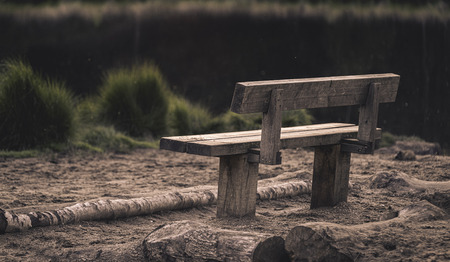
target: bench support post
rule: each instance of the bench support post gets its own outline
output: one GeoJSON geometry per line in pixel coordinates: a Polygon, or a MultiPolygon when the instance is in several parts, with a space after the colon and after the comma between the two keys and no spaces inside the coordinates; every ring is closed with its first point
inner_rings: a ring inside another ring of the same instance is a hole
{"type": "Polygon", "coordinates": [[[269,104],[268,111],[263,113],[261,141],[260,146],[261,150],[260,159],[260,163],[264,164],[275,165],[281,164],[281,158],[279,157],[280,151],[280,138],[282,122],[282,89],[272,89],[271,95],[269,104]]]}
{"type": "Polygon", "coordinates": [[[379,95],[380,83],[371,83],[369,87],[366,103],[360,106],[359,119],[359,128],[357,138],[361,141],[370,143],[370,153],[374,154],[373,153],[375,146],[375,134],[377,125],[379,102],[379,95]]]}
{"type": "Polygon", "coordinates": [[[373,154],[375,149],[376,135],[377,127],[378,110],[379,106],[379,95],[380,83],[371,83],[369,87],[368,92],[365,103],[360,106],[359,113],[359,119],[357,139],[346,139],[342,140],[341,145],[341,151],[345,152],[365,154],[373,154]]]}
{"type": "Polygon", "coordinates": [[[257,183],[259,163],[252,163],[248,162],[248,154],[239,154],[241,155],[221,156],[220,159],[218,190],[217,209],[217,217],[232,217],[255,216],[256,204],[257,183]]]}
{"type": "Polygon", "coordinates": [[[328,146],[321,146],[315,147],[314,166],[312,188],[311,208],[326,207],[334,206],[340,202],[346,202],[348,190],[349,176],[351,153],[345,152],[341,152],[340,145],[332,145],[328,146]]]}

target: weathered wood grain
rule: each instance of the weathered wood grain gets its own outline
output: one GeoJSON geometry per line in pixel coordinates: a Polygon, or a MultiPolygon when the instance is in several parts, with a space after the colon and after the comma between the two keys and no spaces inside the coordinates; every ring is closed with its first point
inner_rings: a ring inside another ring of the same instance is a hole
{"type": "MultiPolygon", "coordinates": [[[[280,137],[281,145],[281,149],[304,147],[339,144],[342,139],[349,138],[356,138],[358,130],[358,126],[354,125],[344,125],[346,126],[331,128],[306,130],[291,128],[282,128],[280,137]]],[[[224,136],[216,139],[196,140],[192,142],[178,141],[181,143],[185,143],[186,153],[209,156],[221,156],[247,153],[250,148],[260,148],[261,134],[257,132],[252,135],[244,136],[224,136]]],[[[381,138],[381,130],[377,129],[376,138],[377,139],[381,138]]]]}
{"type": "Polygon", "coordinates": [[[277,156],[279,152],[280,148],[280,140],[282,117],[282,90],[278,89],[274,89],[271,93],[271,98],[269,107],[268,111],[263,113],[261,137],[260,152],[260,163],[274,165],[279,164],[277,156]]]}
{"type": "Polygon", "coordinates": [[[374,144],[376,143],[355,139],[349,138],[351,139],[345,139],[341,140],[341,152],[355,153],[362,154],[372,154],[374,150],[374,144]]]}
{"type": "Polygon", "coordinates": [[[401,240],[403,236],[401,233],[395,233],[389,236],[390,238],[386,239],[386,235],[382,232],[387,232],[395,228],[407,228],[412,223],[418,223],[442,219],[446,219],[447,215],[445,211],[435,206],[424,200],[411,205],[399,211],[397,217],[382,221],[372,222],[354,225],[346,225],[324,222],[315,222],[302,224],[292,229],[286,237],[285,242],[286,248],[290,255],[290,261],[371,261],[375,258],[372,256],[367,257],[368,251],[376,253],[388,252],[385,246],[380,244],[386,241],[390,241],[394,242],[401,240]]]}
{"type": "MultiPolygon", "coordinates": [[[[160,143],[160,149],[164,149],[173,151],[178,152],[187,152],[187,143],[193,143],[197,141],[203,141],[212,140],[235,137],[242,137],[261,136],[261,130],[251,130],[249,131],[227,132],[221,133],[207,134],[195,135],[179,136],[165,137],[161,138],[160,143]]],[[[283,128],[283,132],[288,132],[307,131],[340,127],[354,126],[353,124],[343,123],[328,123],[324,124],[319,124],[302,126],[290,127],[283,128]]]]}
{"type": "Polygon", "coordinates": [[[359,119],[358,127],[359,126],[357,138],[362,141],[371,142],[371,153],[373,153],[375,145],[375,134],[378,117],[379,100],[379,96],[380,84],[378,83],[372,83],[369,88],[368,94],[367,96],[366,103],[360,106],[359,119]]]}
{"type": "Polygon", "coordinates": [[[259,232],[247,232],[240,230],[229,230],[215,227],[197,222],[184,220],[173,222],[156,229],[147,236],[143,242],[143,251],[148,261],[195,261],[199,262],[214,261],[269,261],[274,262],[289,261],[289,257],[285,249],[284,239],[281,237],[259,232]]]}
{"type": "Polygon", "coordinates": [[[380,83],[379,98],[379,103],[394,102],[396,97],[400,76],[389,73],[382,74],[328,77],[314,78],[296,79],[265,81],[249,82],[241,82],[236,84],[235,90],[231,106],[231,111],[238,113],[246,113],[267,112],[271,93],[272,89],[283,89],[283,110],[292,110],[306,108],[316,108],[353,105],[360,105],[366,102],[369,85],[374,82],[380,83]]]}
{"type": "MultiPolygon", "coordinates": [[[[197,187],[183,189],[179,191],[147,197],[128,199],[100,200],[80,203],[55,210],[39,211],[35,211],[24,214],[6,210],[0,209],[0,235],[7,233],[22,231],[37,227],[63,225],[77,223],[81,221],[114,219],[139,215],[147,215],[162,211],[170,211],[190,208],[200,206],[215,205],[217,202],[217,188],[213,186],[195,186],[197,187]]],[[[311,193],[311,182],[305,181],[285,182],[284,176],[278,176],[269,180],[266,179],[258,182],[260,186],[257,190],[256,199],[260,201],[277,199],[311,193]]]]}
{"type": "MultiPolygon", "coordinates": [[[[252,141],[257,140],[261,137],[261,130],[252,130],[250,131],[232,132],[202,135],[182,136],[162,137],[160,143],[160,148],[177,152],[187,152],[192,154],[196,154],[195,151],[195,147],[191,147],[190,153],[187,148],[188,143],[204,142],[211,141],[218,141],[222,139],[239,138],[248,138],[252,141]]],[[[325,124],[321,124],[304,126],[286,127],[282,129],[283,134],[309,131],[329,129],[341,127],[349,127],[354,126],[353,124],[337,123],[329,123],[325,124]]],[[[202,152],[208,149],[204,149],[199,151],[202,152]]],[[[259,148],[259,143],[258,146],[254,146],[259,148]]],[[[199,144],[198,147],[202,147],[199,144]]],[[[206,153],[205,155],[210,155],[206,153]]]]}
{"type": "Polygon", "coordinates": [[[314,165],[312,187],[311,208],[315,208],[327,206],[333,206],[341,202],[346,202],[348,190],[349,176],[351,153],[341,152],[340,145],[332,145],[326,146],[315,147],[314,165]]]}
{"type": "Polygon", "coordinates": [[[217,206],[217,217],[225,217],[229,216],[233,217],[254,216],[256,208],[256,201],[257,185],[258,171],[259,163],[248,163],[247,154],[242,154],[240,155],[224,156],[220,158],[218,191],[217,206]]]}

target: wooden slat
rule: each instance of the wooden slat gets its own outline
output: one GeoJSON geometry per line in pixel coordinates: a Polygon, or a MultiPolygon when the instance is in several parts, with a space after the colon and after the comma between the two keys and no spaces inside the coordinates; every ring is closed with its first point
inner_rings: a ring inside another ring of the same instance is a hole
{"type": "MultiPolygon", "coordinates": [[[[338,144],[342,139],[349,138],[355,138],[357,134],[358,128],[357,126],[351,126],[349,127],[333,128],[329,129],[294,132],[284,132],[284,128],[282,129],[281,136],[281,149],[291,148],[338,144]]],[[[210,156],[222,156],[227,155],[242,154],[247,152],[249,148],[258,148],[260,145],[260,135],[251,136],[230,138],[226,138],[214,140],[199,141],[193,142],[188,142],[186,148],[187,153],[210,156]]],[[[377,130],[377,138],[381,137],[381,131],[377,130]]]]}
{"type": "MultiPolygon", "coordinates": [[[[204,141],[234,138],[245,137],[257,136],[261,136],[261,130],[249,130],[251,131],[230,132],[211,134],[194,135],[184,136],[179,136],[165,137],[161,138],[160,143],[160,149],[164,149],[179,152],[186,152],[187,148],[186,146],[188,142],[204,141]]],[[[324,124],[320,124],[301,126],[283,128],[283,133],[294,132],[299,132],[306,131],[319,130],[339,127],[343,127],[354,126],[353,124],[343,123],[328,123],[324,124]]]]}
{"type": "Polygon", "coordinates": [[[271,90],[276,89],[283,89],[283,110],[292,110],[306,108],[317,108],[338,106],[357,105],[364,104],[367,96],[369,85],[374,82],[380,83],[379,98],[379,103],[394,102],[396,97],[400,76],[388,73],[389,74],[382,74],[364,75],[312,78],[283,80],[248,82],[237,82],[231,106],[231,111],[238,113],[248,113],[265,112],[267,111],[270,98],[271,90]]]}

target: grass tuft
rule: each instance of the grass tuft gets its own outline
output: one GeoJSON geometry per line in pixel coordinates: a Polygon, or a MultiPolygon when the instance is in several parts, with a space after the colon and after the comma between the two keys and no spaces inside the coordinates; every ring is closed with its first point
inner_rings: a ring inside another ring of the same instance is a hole
{"type": "Polygon", "coordinates": [[[157,148],[156,142],[139,141],[123,134],[123,133],[117,131],[112,127],[98,126],[94,126],[85,129],[80,136],[79,140],[74,143],[75,148],[95,152],[100,152],[111,151],[116,152],[125,153],[137,148],[157,148]]]}
{"type": "Polygon", "coordinates": [[[13,151],[9,151],[1,150],[0,153],[0,157],[3,158],[25,158],[36,157],[41,153],[37,150],[31,150],[13,151]]]}
{"type": "Polygon", "coordinates": [[[207,133],[211,132],[211,123],[213,118],[210,112],[205,108],[200,105],[192,104],[187,100],[178,96],[172,95],[170,99],[169,118],[169,130],[171,135],[185,135],[207,133]]]}
{"type": "Polygon", "coordinates": [[[398,141],[424,141],[424,140],[416,136],[411,136],[395,135],[389,132],[382,132],[380,147],[388,147],[393,145],[398,141]]]}
{"type": "Polygon", "coordinates": [[[74,110],[72,102],[72,96],[62,83],[43,79],[40,75],[35,73],[29,65],[19,60],[7,60],[2,66],[2,71],[0,74],[0,148],[10,150],[21,150],[45,146],[54,143],[62,143],[68,141],[74,133],[75,126],[74,117],[74,110]]]}
{"type": "Polygon", "coordinates": [[[100,116],[119,130],[124,132],[132,136],[142,136],[149,135],[156,137],[163,135],[167,127],[167,119],[169,103],[169,92],[166,84],[158,68],[152,64],[146,63],[146,64],[134,66],[131,69],[125,68],[109,71],[107,75],[102,88],[100,97],[100,116]]]}

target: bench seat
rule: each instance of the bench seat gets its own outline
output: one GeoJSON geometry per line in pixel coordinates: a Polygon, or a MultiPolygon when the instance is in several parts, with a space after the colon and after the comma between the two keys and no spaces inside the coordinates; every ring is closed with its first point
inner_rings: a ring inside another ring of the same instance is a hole
{"type": "MultiPolygon", "coordinates": [[[[261,139],[261,130],[246,131],[197,135],[163,137],[160,142],[160,148],[173,151],[208,156],[221,156],[243,154],[247,153],[250,148],[259,148],[261,139]]],[[[353,124],[339,123],[329,123],[325,124],[290,127],[281,128],[281,149],[317,146],[339,144],[342,139],[352,138],[356,138],[358,131],[358,126],[353,124]]],[[[380,139],[381,135],[381,130],[377,128],[376,139],[380,139]]]]}

